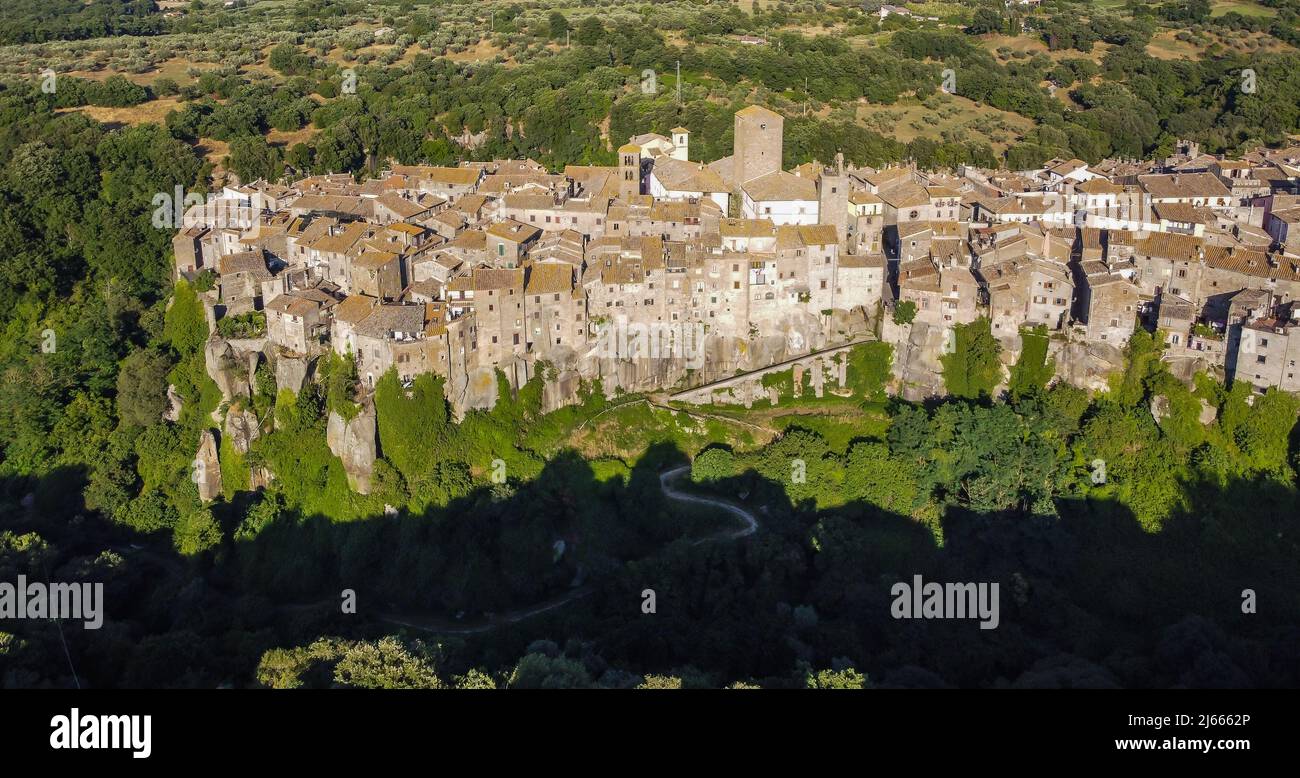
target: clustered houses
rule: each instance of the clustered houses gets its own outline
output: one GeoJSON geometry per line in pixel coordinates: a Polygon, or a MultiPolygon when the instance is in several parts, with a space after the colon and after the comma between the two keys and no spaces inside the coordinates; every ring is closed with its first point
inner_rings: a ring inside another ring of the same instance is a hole
{"type": "Polygon", "coordinates": [[[1070,337],[1121,348],[1139,322],[1165,330],[1171,355],[1196,354],[1259,387],[1300,388],[1300,305],[1300,149],[1260,150],[1235,161],[1203,155],[1190,143],[1166,161],[1147,163],[1052,160],[1039,170],[927,172],[905,165],[878,170],[812,163],[785,170],[782,155],[783,118],[753,105],[736,113],[734,155],[710,162],[691,160],[688,129],[636,136],[618,149],[615,166],[570,166],[557,175],[530,161],[498,161],[450,167],[394,166],[379,178],[359,184],[347,175],[317,175],[284,186],[259,183],[228,187],[212,202],[191,209],[173,242],[178,275],[215,272],[214,317],[263,310],[269,342],[282,354],[310,358],[331,350],[354,360],[362,383],[372,385],[391,368],[406,382],[423,373],[439,374],[463,388],[478,371],[502,370],[515,385],[533,374],[537,360],[572,363],[592,354],[604,325],[692,325],[713,337],[743,340],[784,333],[796,322],[823,321],[837,312],[869,318],[903,300],[916,305],[916,321],[944,329],[985,315],[999,338],[1038,325],[1070,337]],[[245,216],[233,223],[221,217],[234,210],[245,216]]]}

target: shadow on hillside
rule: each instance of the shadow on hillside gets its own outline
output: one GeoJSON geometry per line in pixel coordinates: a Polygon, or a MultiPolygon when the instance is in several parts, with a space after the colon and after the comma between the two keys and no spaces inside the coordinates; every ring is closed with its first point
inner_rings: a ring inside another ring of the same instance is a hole
{"type": "MultiPolygon", "coordinates": [[[[1158,534],[1144,532],[1126,508],[1112,501],[1061,500],[1059,518],[949,510],[942,523],[943,544],[919,521],[857,502],[818,511],[811,499],[792,504],[783,485],[749,470],[706,490],[757,514],[762,528],[748,539],[696,542],[735,523],[721,511],[666,499],[660,489],[659,472],[688,460],[680,450],[661,443],[624,474],[599,476],[591,464],[570,451],[557,456],[529,483],[481,484],[446,507],[417,516],[400,513],[345,523],[285,511],[248,539],[227,538],[220,549],[201,560],[185,558],[154,538],[141,538],[86,511],[77,496],[83,474],[70,471],[0,483],[7,509],[0,530],[37,531],[54,545],[51,575],[106,580],[110,625],[69,640],[82,674],[103,684],[182,685],[215,677],[247,679],[263,650],[328,634],[373,635],[397,629],[374,618],[380,612],[431,614],[448,623],[476,622],[583,588],[589,597],[464,641],[473,643],[465,667],[513,662],[537,637],[578,640],[604,660],[650,672],[686,667],[712,678],[782,679],[800,660],[815,668],[852,663],[883,686],[1300,686],[1297,542],[1293,491],[1269,481],[1192,485],[1202,510],[1173,516],[1158,534]],[[894,619],[891,587],[918,575],[926,582],[996,582],[999,586],[999,626],[982,631],[975,620],[894,619]],[[342,590],[357,592],[358,616],[341,614],[342,590]],[[1255,591],[1258,614],[1241,612],[1245,589],[1255,591]],[[642,611],[647,588],[655,591],[654,613],[642,611]],[[113,565],[98,558],[105,548],[120,557],[113,565]]],[[[23,557],[3,551],[0,575],[20,573],[23,557]]],[[[42,646],[54,633],[33,627],[42,646]]]]}

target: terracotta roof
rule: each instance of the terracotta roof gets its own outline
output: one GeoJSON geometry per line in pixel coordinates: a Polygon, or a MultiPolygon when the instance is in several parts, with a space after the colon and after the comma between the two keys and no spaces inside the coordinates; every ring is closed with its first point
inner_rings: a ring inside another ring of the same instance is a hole
{"type": "Polygon", "coordinates": [[[480,267],[473,271],[474,290],[492,290],[510,288],[523,288],[523,270],[516,268],[512,269],[480,267]]]}
{"type": "Polygon", "coordinates": [[[782,171],[775,171],[744,183],[741,188],[755,201],[816,201],[818,197],[815,181],[782,171]]]}
{"type": "Polygon", "coordinates": [[[661,157],[654,163],[653,176],[669,191],[710,193],[715,192],[728,192],[730,188],[718,172],[700,163],[690,162],[669,157],[661,157]]]}
{"type": "Polygon", "coordinates": [[[270,279],[272,275],[267,266],[264,254],[260,248],[255,250],[231,254],[220,257],[218,261],[218,270],[221,275],[240,273],[250,273],[262,279],[270,279]]]}
{"type": "Polygon", "coordinates": [[[264,310],[286,313],[294,316],[303,317],[320,309],[321,305],[318,301],[305,299],[293,294],[281,294],[264,306],[264,310]]]}
{"type": "Polygon", "coordinates": [[[1142,188],[1153,197],[1162,198],[1181,198],[1204,197],[1229,198],[1232,193],[1225,187],[1218,177],[1210,173],[1183,173],[1171,175],[1163,174],[1138,176],[1138,181],[1142,188]]]}
{"type": "Polygon", "coordinates": [[[378,301],[374,298],[358,294],[354,294],[347,297],[333,308],[333,319],[346,323],[355,324],[368,316],[378,301]]]}
{"type": "Polygon", "coordinates": [[[1189,236],[1167,233],[1153,233],[1147,238],[1139,240],[1135,244],[1135,252],[1140,255],[1185,261],[1199,260],[1203,254],[1204,248],[1204,243],[1201,239],[1189,236]]]}
{"type": "Polygon", "coordinates": [[[1087,194],[1118,194],[1123,192],[1124,188],[1122,185],[1114,184],[1104,178],[1099,177],[1087,180],[1075,186],[1075,191],[1087,194]]]}
{"type": "Polygon", "coordinates": [[[436,184],[468,186],[477,183],[482,173],[481,169],[466,167],[420,167],[417,174],[419,178],[436,184]]]}
{"type": "Polygon", "coordinates": [[[368,316],[356,324],[354,330],[356,334],[369,337],[382,338],[390,337],[394,333],[406,333],[411,334],[423,332],[425,324],[424,306],[420,304],[381,304],[374,307],[368,316]]]}
{"type": "Polygon", "coordinates": [[[561,263],[532,264],[528,269],[525,291],[526,294],[544,294],[564,292],[568,292],[573,289],[574,269],[572,265],[561,263]]]}
{"type": "Polygon", "coordinates": [[[939,283],[940,279],[938,269],[928,257],[901,263],[898,270],[898,283],[901,288],[913,289],[936,292],[940,290],[939,283]]]}
{"type": "Polygon", "coordinates": [[[334,227],[334,234],[326,234],[322,235],[310,243],[309,247],[315,250],[328,253],[345,254],[352,249],[354,245],[373,229],[373,225],[360,221],[348,223],[340,228],[334,227]]]}
{"type": "Polygon", "coordinates": [[[724,237],[770,237],[775,235],[775,227],[770,219],[736,219],[728,218],[720,221],[720,234],[724,237]]]}
{"type": "Polygon", "coordinates": [[[511,219],[492,224],[486,231],[495,237],[519,243],[525,242],[538,236],[541,232],[540,228],[511,219]]]}
{"type": "Polygon", "coordinates": [[[399,255],[394,253],[383,251],[369,250],[363,252],[351,262],[355,267],[367,269],[376,269],[388,264],[397,259],[399,255]]]}
{"type": "Polygon", "coordinates": [[[801,225],[798,229],[805,245],[833,245],[838,243],[838,236],[836,226],[829,224],[818,224],[816,225],[801,225]]]}
{"type": "Polygon", "coordinates": [[[929,204],[930,197],[925,188],[908,179],[898,180],[880,188],[878,194],[882,201],[896,208],[910,208],[929,204]]]}
{"type": "Polygon", "coordinates": [[[412,218],[429,210],[432,206],[411,201],[390,192],[381,195],[377,198],[377,202],[397,214],[400,218],[407,219],[412,218]]]}

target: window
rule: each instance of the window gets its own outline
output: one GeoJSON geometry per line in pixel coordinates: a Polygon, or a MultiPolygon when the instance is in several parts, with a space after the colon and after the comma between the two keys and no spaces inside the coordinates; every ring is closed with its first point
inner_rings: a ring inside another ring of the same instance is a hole
{"type": "Polygon", "coordinates": [[[1266,364],[1266,355],[1257,355],[1257,364],[1266,364]]]}
{"type": "Polygon", "coordinates": [[[504,256],[505,252],[505,247],[503,243],[498,243],[497,250],[498,256],[504,256]]]}

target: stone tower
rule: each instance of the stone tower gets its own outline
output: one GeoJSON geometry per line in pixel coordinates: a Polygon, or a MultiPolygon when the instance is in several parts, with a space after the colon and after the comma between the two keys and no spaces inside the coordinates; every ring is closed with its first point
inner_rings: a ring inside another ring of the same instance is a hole
{"type": "Polygon", "coordinates": [[[619,198],[627,203],[631,203],[633,197],[640,194],[640,147],[634,144],[628,143],[619,148],[619,198]]]}
{"type": "Polygon", "coordinates": [[[845,249],[848,219],[848,182],[844,173],[843,154],[837,152],[834,167],[823,167],[817,182],[819,205],[819,222],[835,226],[841,247],[845,249]]]}
{"type": "Polygon", "coordinates": [[[688,161],[688,154],[689,132],[687,128],[678,126],[672,130],[672,141],[674,146],[672,154],[672,158],[683,161],[688,161]]]}
{"type": "Polygon", "coordinates": [[[734,123],[733,184],[739,186],[758,177],[782,170],[783,116],[760,106],[749,106],[735,113],[734,123]]]}

